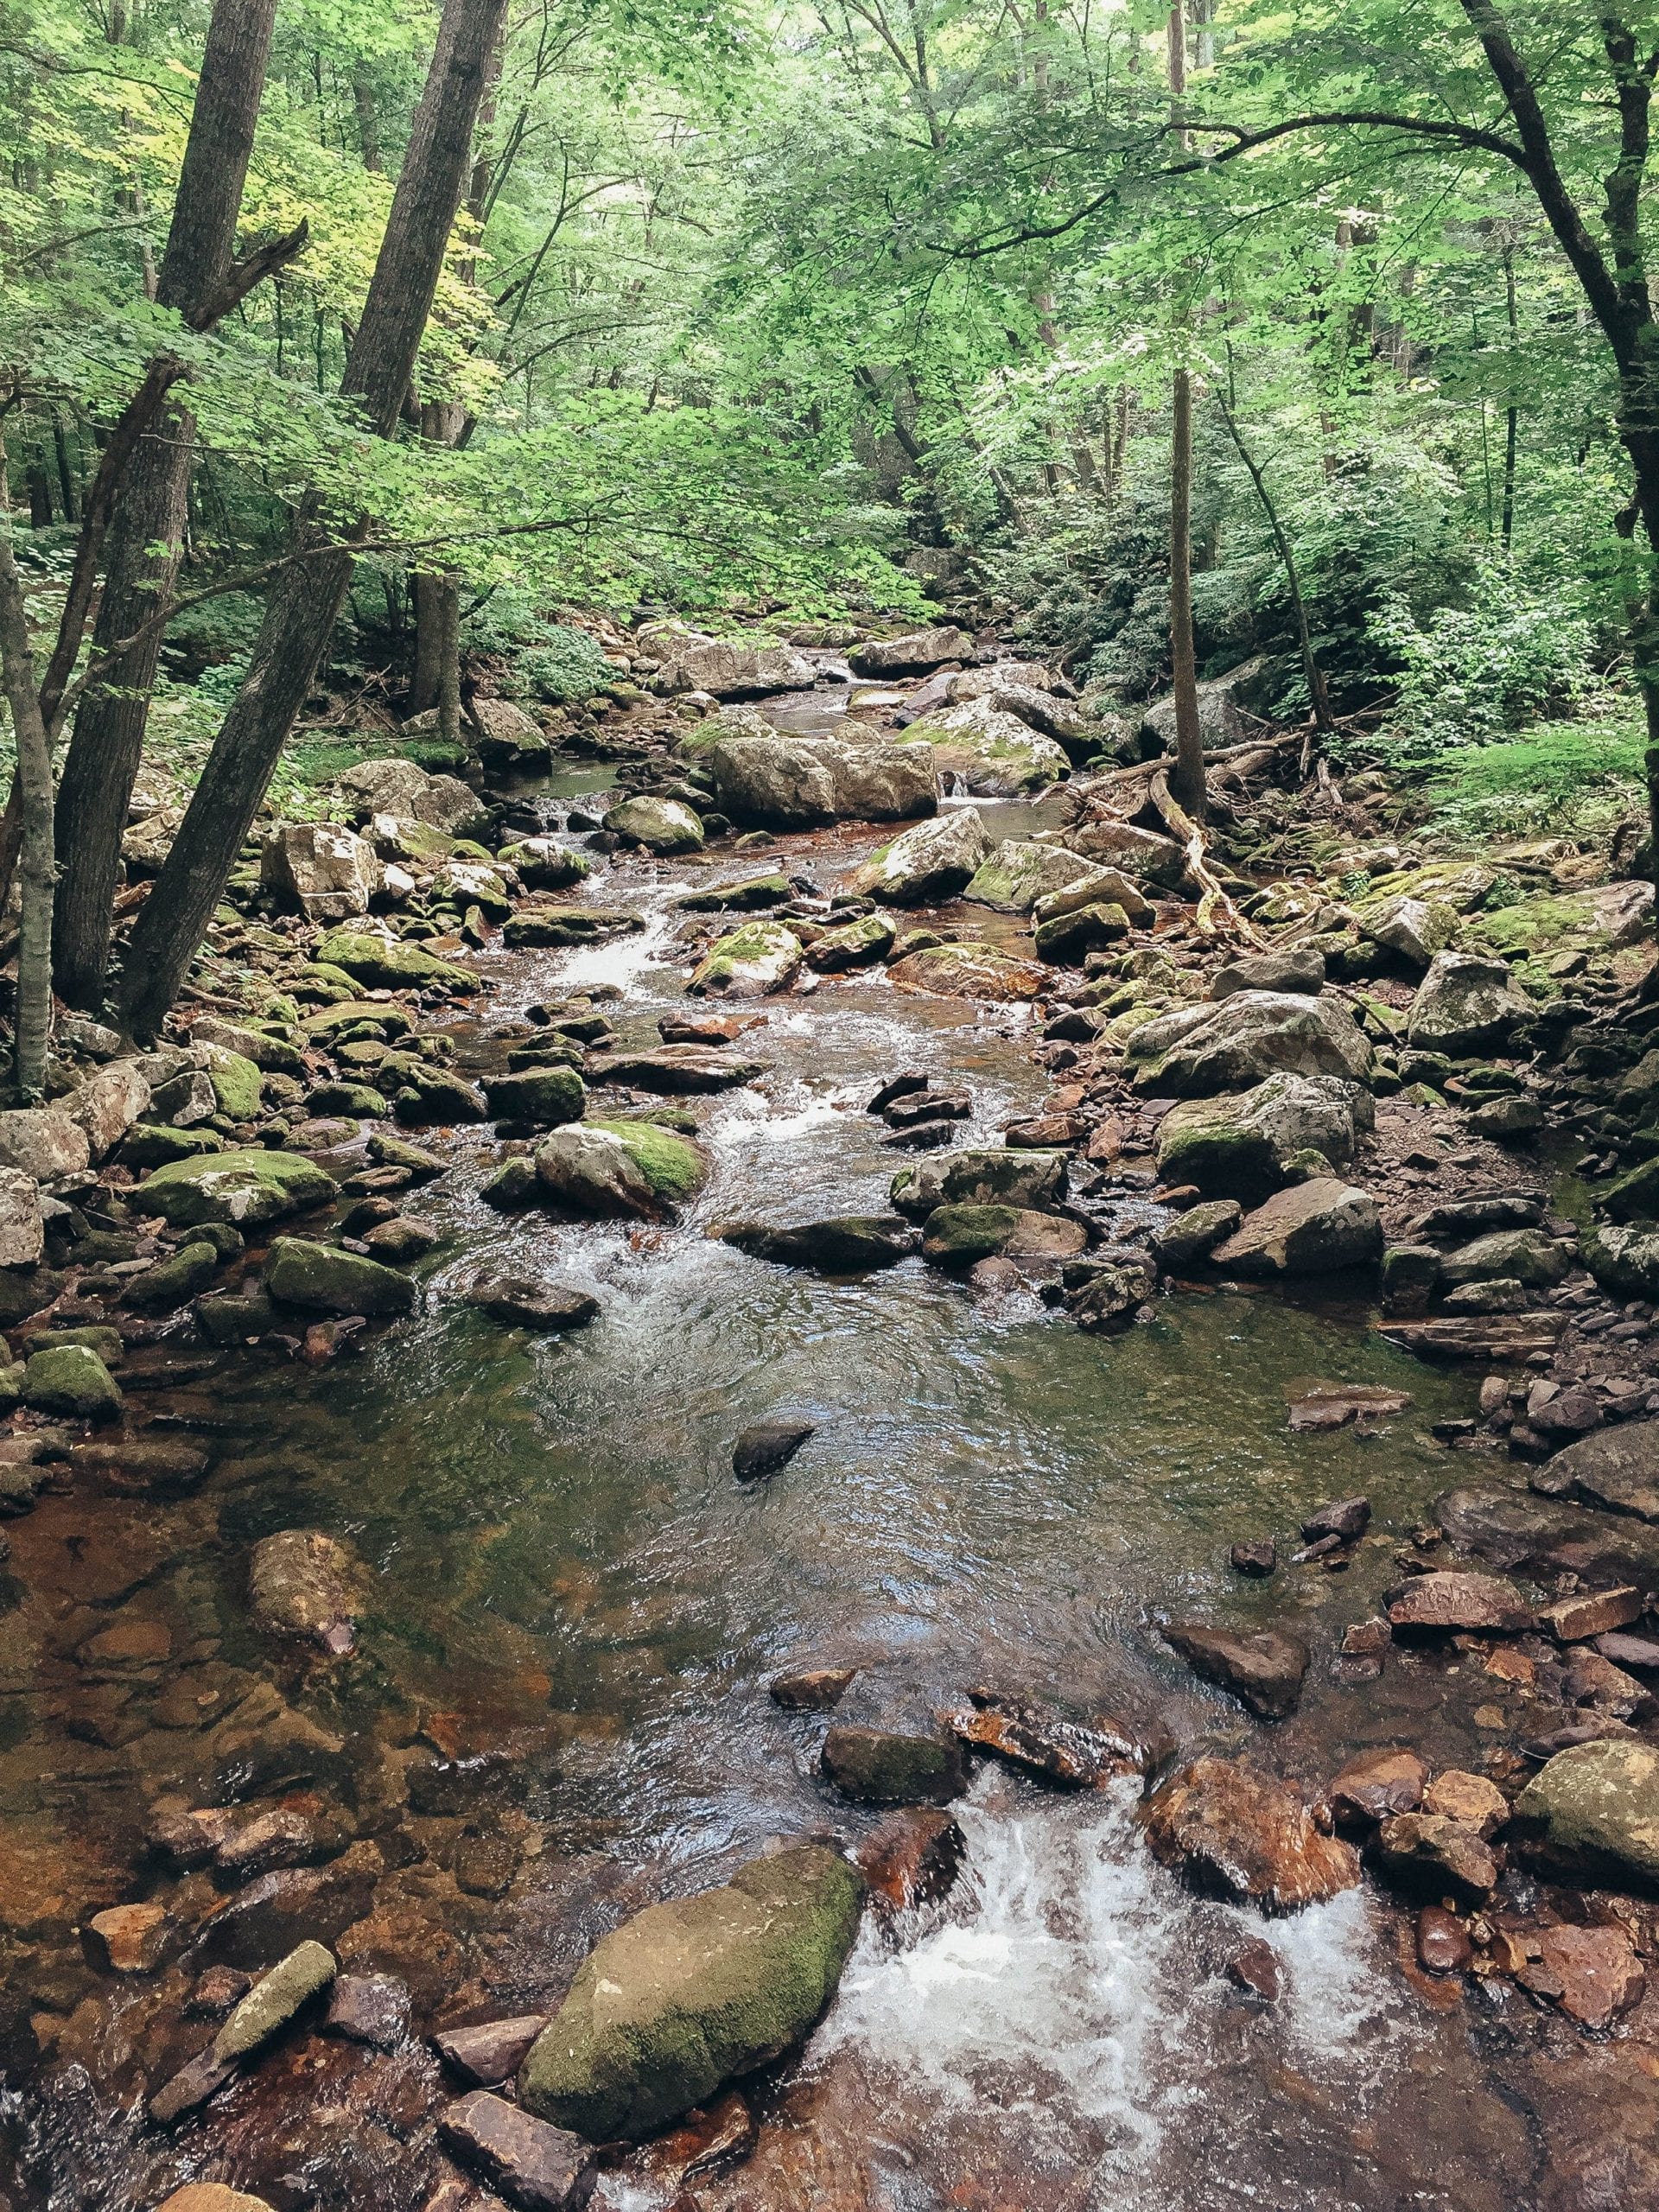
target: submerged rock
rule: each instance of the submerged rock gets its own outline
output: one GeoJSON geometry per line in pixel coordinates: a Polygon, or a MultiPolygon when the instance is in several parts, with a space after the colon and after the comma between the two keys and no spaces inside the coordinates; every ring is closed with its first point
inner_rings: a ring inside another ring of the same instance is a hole
{"type": "Polygon", "coordinates": [[[572,2133],[543,2122],[502,2098],[480,2089],[449,2106],[438,2118],[438,2135],[446,2148],[474,2170],[522,2212],[576,2212],[590,2200],[597,2177],[593,2147],[572,2133]]]}
{"type": "Polygon", "coordinates": [[[816,1432],[816,1423],[785,1418],[772,1418],[747,1426],[738,1436],[733,1450],[733,1469],[737,1480],[748,1482],[772,1475],[787,1464],[816,1432]]]}
{"type": "Polygon", "coordinates": [[[361,1562],[347,1546],[318,1530],[287,1529],[262,1539],[254,1548],[250,1567],[250,1592],[254,1624],[267,1632],[292,1637],[316,1644],[332,1656],[350,1651],[354,1641],[353,1617],[360,1601],[365,1579],[361,1562]]]}
{"type": "Polygon", "coordinates": [[[1199,1676],[1231,1691],[1258,1716],[1281,1719],[1296,1710],[1309,1662],[1308,1649],[1300,1638],[1276,1631],[1241,1632],[1196,1624],[1168,1624],[1160,1630],[1164,1638],[1199,1676]]]}
{"type": "Polygon", "coordinates": [[[649,1908],[601,1940],[578,1973],[567,1999],[532,2047],[518,2077],[518,2098],[524,2110],[595,2141],[641,2138],[793,2046],[810,2030],[832,1997],[856,1930],[865,1890],[861,1875],[836,1853],[807,1844],[747,1865],[727,1886],[649,1908]]]}
{"type": "Polygon", "coordinates": [[[883,1217],[839,1216],[790,1226],[744,1224],[729,1224],[718,1232],[721,1239],[755,1257],[779,1264],[811,1268],[831,1273],[856,1273],[895,1265],[915,1252],[918,1243],[913,1230],[883,1217]]]}
{"type": "Polygon", "coordinates": [[[1272,1914],[1327,1900],[1360,1883],[1360,1861],[1351,1844],[1321,1832],[1300,1796],[1289,1786],[1218,1758],[1203,1758],[1161,1783],[1150,1800],[1144,1816],[1147,1840],[1155,1856],[1204,1892],[1257,1904],[1272,1914]]]}
{"type": "Polygon", "coordinates": [[[954,1738],[907,1734],[863,1726],[836,1725],[826,1735],[820,1762],[822,1773],[845,1796],[865,1804],[943,1803],[961,1794],[966,1778],[961,1749],[954,1738]]]}

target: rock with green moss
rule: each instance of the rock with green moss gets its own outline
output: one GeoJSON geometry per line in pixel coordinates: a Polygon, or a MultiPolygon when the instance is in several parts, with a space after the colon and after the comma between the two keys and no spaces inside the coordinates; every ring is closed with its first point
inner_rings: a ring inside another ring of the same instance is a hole
{"type": "Polygon", "coordinates": [[[819,2018],[835,1992],[856,1931],[865,1891],[861,1876],[838,1853],[805,1844],[747,1865],[723,1887],[649,1908],[601,1940],[580,1970],[565,2000],[531,2048],[518,2076],[518,2101],[527,2112],[596,2141],[640,2139],[800,2043],[819,2018]]]}
{"type": "Polygon", "coordinates": [[[772,995],[786,989],[800,968],[804,950],[799,938],[781,924],[755,920],[721,939],[698,965],[687,988],[692,995],[747,997],[772,995]]]}
{"type": "Polygon", "coordinates": [[[1459,1057],[1509,1046],[1536,1014],[1533,1003],[1516,987],[1507,964],[1502,960],[1446,951],[1435,956],[1414,999],[1408,1023],[1408,1040],[1415,1048],[1459,1057]]]}
{"type": "Polygon", "coordinates": [[[121,1165],[142,1171],[222,1151],[225,1144],[217,1132],[140,1123],[130,1129],[118,1150],[117,1158],[121,1165]]]}
{"type": "Polygon", "coordinates": [[[845,1796],[867,1804],[943,1803],[960,1794],[966,1783],[961,1745],[953,1738],[913,1735],[856,1726],[836,1725],[828,1732],[821,1757],[822,1773],[845,1796]]]}
{"type": "Polygon", "coordinates": [[[207,1242],[191,1242],[143,1273],[130,1279],[123,1295],[125,1305],[144,1311],[170,1311],[196,1297],[211,1280],[219,1262],[216,1246],[207,1242]]]}
{"type": "Polygon", "coordinates": [[[889,1204],[913,1220],[924,1220],[941,1206],[1001,1205],[1038,1211],[1053,1210],[1065,1197],[1068,1157],[1062,1152],[1019,1148],[973,1147],[939,1155],[896,1173],[889,1189],[889,1204]]]}
{"type": "Polygon", "coordinates": [[[1624,1224],[1603,1224],[1586,1242],[1583,1254],[1584,1262],[1600,1286],[1625,1298],[1655,1299],[1659,1296],[1659,1225],[1639,1221],[1624,1224]]]}
{"type": "Polygon", "coordinates": [[[207,1342],[218,1346],[230,1346],[255,1339],[279,1327],[289,1325],[285,1319],[280,1321],[276,1308],[262,1290],[247,1295],[225,1294],[199,1298],[194,1307],[195,1327],[207,1342]]]}
{"type": "Polygon", "coordinates": [[[1606,1185],[1598,1195],[1598,1208],[1614,1222],[1659,1222],[1659,1154],[1656,1154],[1606,1185]]]}
{"type": "Polygon", "coordinates": [[[785,903],[793,895],[786,875],[774,872],[745,878],[733,883],[705,887],[683,895],[674,902],[677,909],[689,912],[728,912],[762,909],[785,903]]]}
{"type": "Polygon", "coordinates": [[[1086,1246],[1089,1236],[1082,1224],[1063,1216],[1002,1205],[947,1205],[934,1211],[925,1224],[923,1255],[937,1266],[964,1269],[991,1255],[1058,1262],[1077,1256],[1086,1246]]]}
{"type": "Polygon", "coordinates": [[[961,894],[964,899],[1006,913],[1027,914],[1039,898],[1060,890],[1095,872],[1096,864],[1062,847],[1010,838],[1001,842],[978,868],[961,894]]]}
{"type": "Polygon", "coordinates": [[[1640,1740],[1613,1738],[1580,1744],[1557,1753],[1528,1784],[1513,1805],[1513,1834],[1552,1870],[1568,1872],[1582,1878],[1649,1890],[1659,1887],[1659,1748],[1640,1740]]]}
{"type": "Polygon", "coordinates": [[[1088,954],[1120,942],[1129,934],[1130,920],[1122,904],[1103,899],[1055,915],[1038,924],[1033,937],[1039,958],[1062,965],[1078,966],[1088,954]]]}
{"type": "Polygon", "coordinates": [[[1441,1280],[1452,1287],[1502,1280],[1515,1281],[1526,1288],[1546,1289],[1559,1286],[1571,1269],[1573,1262],[1566,1248],[1541,1229],[1522,1229],[1493,1231],[1476,1238],[1446,1256],[1442,1262],[1441,1280]]]}
{"type": "Polygon", "coordinates": [[[319,1084],[305,1095],[304,1105],[308,1115],[315,1119],[343,1116],[357,1120],[382,1118],[388,1113],[388,1100],[380,1093],[365,1084],[346,1081],[319,1084]]]}
{"type": "Polygon", "coordinates": [[[387,1042],[409,1033],[413,1026],[404,1008],[391,1003],[383,1003],[359,999],[324,1007],[305,1018],[302,1026],[307,1039],[328,1046],[336,1039],[374,1037],[387,1042]]]}
{"type": "Polygon", "coordinates": [[[891,950],[897,934],[893,918],[878,912],[825,931],[809,946],[805,957],[808,966],[821,973],[838,973],[879,962],[891,950]]]}
{"type": "Polygon", "coordinates": [[[1166,1097],[1207,1097],[1253,1086],[1276,1073],[1331,1075],[1363,1084],[1372,1068],[1373,1052],[1344,1001],[1330,990],[1315,996],[1246,989],[1217,1001],[1182,1007],[1147,1022],[1126,1040],[1125,1059],[1138,1090],[1166,1097]]]}
{"type": "Polygon", "coordinates": [[[521,909],[508,920],[503,931],[504,942],[512,948],[532,948],[587,944],[599,942],[613,936],[643,931],[645,918],[636,911],[559,906],[521,909]]]}
{"type": "Polygon", "coordinates": [[[909,726],[906,738],[934,747],[942,776],[957,776],[975,796],[1017,797],[1058,781],[1069,774],[1069,759],[1060,745],[982,697],[965,701],[917,720],[909,726]]]}
{"type": "Polygon", "coordinates": [[[539,836],[515,842],[504,847],[498,856],[501,862],[514,868],[528,888],[537,891],[567,888],[587,879],[594,866],[590,855],[558,844],[554,838],[539,836]]]}
{"type": "Polygon", "coordinates": [[[22,1388],[22,1402],[35,1411],[97,1420],[111,1418],[119,1414],[123,1402],[121,1391],[97,1352],[86,1345],[62,1344],[33,1353],[26,1363],[22,1388]]]}
{"type": "Polygon", "coordinates": [[[607,1121],[572,1124],[559,1129],[536,1152],[536,1173],[543,1197],[563,1209],[582,1216],[662,1219],[696,1194],[707,1174],[707,1160],[696,1145],[658,1124],[645,1122],[607,1121]]]}
{"type": "Polygon", "coordinates": [[[385,938],[371,931],[339,929],[327,933],[317,948],[317,959],[343,970],[352,979],[373,988],[417,989],[442,982],[456,990],[470,992],[479,988],[478,978],[470,970],[433,956],[419,944],[385,938]]]}
{"type": "Polygon", "coordinates": [[[275,1303],[335,1315],[378,1316],[408,1312],[415,1302],[415,1287],[406,1275],[366,1257],[304,1239],[283,1237],[272,1243],[263,1286],[275,1303]]]}
{"type": "Polygon", "coordinates": [[[219,1112],[235,1122],[245,1122],[256,1119],[261,1110],[264,1079],[257,1065],[238,1052],[210,1044],[202,1048],[209,1057],[207,1072],[219,1112]]]}
{"type": "Polygon", "coordinates": [[[337,1970],[334,1956],[321,1944],[308,1938],[256,1982],[226,2019],[211,2048],[216,2063],[234,2063],[250,2055],[274,2036],[308,2002],[333,1982],[337,1970]]]}
{"type": "Polygon", "coordinates": [[[588,1094],[581,1077],[572,1066],[544,1065],[485,1078],[483,1088],[488,1113],[498,1119],[524,1122],[541,1127],[553,1127],[582,1120],[588,1094]]]}
{"type": "Polygon", "coordinates": [[[640,795],[625,801],[609,810],[603,817],[604,829],[630,844],[640,846],[659,856],[702,850],[704,842],[703,826],[696,811],[680,801],[640,795]]]}
{"type": "Polygon", "coordinates": [[[140,1205],[178,1227],[219,1220],[251,1228],[332,1202],[338,1192],[334,1179],[314,1161],[300,1154],[259,1148],[247,1148],[175,1161],[156,1170],[137,1189],[140,1205]]]}
{"type": "Polygon", "coordinates": [[[858,895],[873,897],[887,905],[909,906],[940,904],[959,894],[989,856],[993,847],[976,809],[947,812],[918,823],[878,851],[853,876],[851,887],[858,895]]]}
{"type": "Polygon", "coordinates": [[[499,1211],[517,1211],[535,1203],[542,1192],[533,1159],[527,1156],[516,1156],[505,1161],[490,1175],[480,1191],[481,1201],[499,1211]]]}
{"type": "Polygon", "coordinates": [[[1192,1185],[1211,1196],[1262,1198],[1293,1179],[1290,1165],[1299,1154],[1312,1148],[1322,1157],[1324,1174],[1352,1161],[1358,1129],[1370,1128],[1375,1119],[1370,1096],[1361,1086],[1339,1077],[1279,1073],[1246,1091],[1178,1102],[1159,1125],[1156,1157],[1160,1174],[1167,1185],[1192,1185]]]}

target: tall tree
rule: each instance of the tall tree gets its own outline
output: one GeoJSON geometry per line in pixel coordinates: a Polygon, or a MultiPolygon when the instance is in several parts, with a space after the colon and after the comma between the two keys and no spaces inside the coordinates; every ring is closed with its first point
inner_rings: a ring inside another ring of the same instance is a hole
{"type": "MultiPolygon", "coordinates": [[[[1171,651],[1174,719],[1175,755],[1171,790],[1194,821],[1203,823],[1206,809],[1205,772],[1197,686],[1196,650],[1192,588],[1192,397],[1191,370],[1184,359],[1173,371],[1170,470],[1171,510],[1169,543],[1171,651]]],[[[1167,21],[1168,71],[1173,111],[1179,121],[1186,88],[1186,30],[1182,0],[1176,0],[1167,21]]]]}
{"type": "MultiPolygon", "coordinates": [[[[292,725],[308,693],[350,582],[352,546],[326,536],[315,506],[301,516],[294,558],[272,591],[245,677],[217,738],[172,850],[137,925],[118,1000],[123,1024],[138,1037],[153,1037],[175,997],[251,825],[292,725]]],[[[372,431],[387,438],[399,422],[468,173],[474,130],[507,0],[446,0],[435,54],[412,130],[368,293],[342,377],[342,393],[357,400],[372,431]]]]}
{"type": "MultiPolygon", "coordinates": [[[[171,599],[181,557],[194,436],[194,416],[182,405],[171,407],[138,445],[114,508],[93,650],[102,652],[143,629],[143,640],[114,660],[105,680],[79,709],[57,803],[56,846],[63,859],[54,931],[54,979],[63,999],[95,1011],[102,999],[121,837],[139,766],[162,632],[149,618],[171,599]]],[[[226,284],[269,60],[276,0],[215,0],[167,244],[157,278],[156,301],[195,328],[226,284]]]]}

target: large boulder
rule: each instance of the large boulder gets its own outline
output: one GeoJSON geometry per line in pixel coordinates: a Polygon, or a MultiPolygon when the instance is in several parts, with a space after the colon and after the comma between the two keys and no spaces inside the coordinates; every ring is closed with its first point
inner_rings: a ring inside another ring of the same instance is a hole
{"type": "Polygon", "coordinates": [[[1218,1758],[1204,1758],[1173,1775],[1153,1794],[1144,1815],[1147,1840],[1154,1855],[1199,1891],[1233,1901],[1251,1903],[1271,1913],[1287,1912],[1358,1886],[1362,1869],[1354,1847],[1322,1831],[1302,1798],[1288,1785],[1218,1758]]]}
{"type": "Polygon", "coordinates": [[[1435,957],[1452,945],[1459,932],[1459,917],[1456,910],[1441,901],[1397,896],[1366,902],[1355,911],[1362,935],[1418,969],[1427,969],[1435,957]]]}
{"type": "Polygon", "coordinates": [[[723,1887],[646,1909],[602,1939],[580,1969],[565,2000],[531,2048],[518,2076],[518,2102],[530,2113],[594,2141],[640,2139],[692,2107],[706,2102],[725,2082],[772,2062],[805,2037],[833,1996],[858,1926],[865,1886],[861,1874],[835,1851],[804,1844],[747,1865],[723,1887]]]}
{"type": "Polygon", "coordinates": [[[1524,1228],[1496,1230],[1478,1237],[1441,1259],[1440,1279],[1452,1287],[1496,1281],[1516,1281],[1527,1288],[1546,1289],[1560,1285],[1573,1264],[1565,1247],[1540,1229],[1524,1228]]]}
{"type": "Polygon", "coordinates": [[[605,829],[630,844],[640,846],[658,855],[671,855],[702,849],[704,834],[701,819],[692,809],[679,801],[642,795],[634,797],[609,810],[603,817],[605,829]]]}
{"type": "Polygon", "coordinates": [[[42,1257],[44,1248],[44,1224],[39,1187],[34,1176],[12,1167],[0,1166],[0,1268],[33,1268],[42,1257]]]}
{"type": "Polygon", "coordinates": [[[1515,1831],[1548,1865],[1583,1877],[1650,1890],[1659,1888],[1659,1748],[1643,1740],[1611,1738],[1580,1744],[1557,1753],[1528,1784],[1512,1807],[1515,1831]]]}
{"type": "Polygon", "coordinates": [[[1246,1275],[1307,1274],[1375,1265],[1381,1259],[1383,1240],[1378,1205],[1370,1194],[1332,1178],[1317,1177],[1278,1192],[1246,1217],[1239,1229],[1211,1253],[1216,1267],[1246,1275]]]}
{"type": "Polygon", "coordinates": [[[340,969],[351,978],[372,988],[417,989],[440,983],[470,993],[479,988],[478,978],[469,970],[434,956],[418,943],[400,941],[370,931],[339,928],[324,937],[316,946],[315,961],[340,969]]]}
{"type": "Polygon", "coordinates": [[[991,852],[991,842],[976,810],[959,810],[919,823],[877,851],[853,876],[851,888],[859,895],[874,897],[884,904],[904,906],[944,903],[963,889],[991,852]]]}
{"type": "Polygon", "coordinates": [[[93,1162],[101,1160],[141,1118],[149,1107],[152,1086],[141,1067],[131,1058],[118,1058],[100,1068],[59,1103],[58,1110],[67,1113],[86,1134],[93,1162]]]}
{"type": "Polygon", "coordinates": [[[382,866],[374,847],[351,830],[327,823],[279,823],[264,837],[260,857],[260,882],[280,896],[297,902],[308,920],[340,922],[366,912],[371,898],[382,887],[382,866]]]}
{"type": "Polygon", "coordinates": [[[1313,998],[1298,994],[1242,990],[1223,1000],[1176,1009],[1138,1027],[1125,1045],[1125,1059],[1138,1089],[1169,1097],[1205,1097],[1250,1087],[1276,1073],[1333,1076],[1363,1084],[1370,1074],[1373,1055],[1345,1001],[1330,991],[1313,998]]]}
{"type": "Polygon", "coordinates": [[[468,702],[467,714],[477,733],[479,756],[489,766],[525,772],[537,767],[545,770],[552,750],[546,734],[523,707],[509,699],[476,696],[468,702]]]}
{"type": "Polygon", "coordinates": [[[1567,1487],[1592,1503],[1649,1522],[1659,1522],[1659,1419],[1622,1424],[1582,1438],[1555,1454],[1548,1463],[1552,1488],[1567,1487]]]}
{"type": "Polygon", "coordinates": [[[702,690],[721,700],[811,688],[817,677],[814,664],[788,646],[760,645],[686,633],[658,640],[663,663],[660,682],[664,690],[702,690]]]}
{"type": "MultiPolygon", "coordinates": [[[[1221,677],[1198,684],[1197,690],[1200,735],[1206,751],[1236,744],[1261,724],[1243,709],[1242,696],[1249,693],[1254,681],[1262,672],[1262,661],[1255,658],[1221,677]]],[[[1174,749],[1175,702],[1173,694],[1148,706],[1142,721],[1143,732],[1169,751],[1174,749]]]]}
{"type": "Polygon", "coordinates": [[[692,995],[741,998],[773,995],[787,989],[800,968],[803,952],[800,940],[784,924],[754,920],[719,941],[697,965],[686,989],[692,995]]]}
{"type": "Polygon", "coordinates": [[[415,1286],[408,1276],[365,1256],[305,1239],[283,1237],[273,1243],[263,1280],[266,1293],[276,1303],[334,1315],[378,1316],[409,1312],[415,1302],[415,1286]]]}
{"type": "Polygon", "coordinates": [[[224,1221],[246,1229],[332,1202],[338,1193],[334,1180],[312,1160],[298,1154],[257,1147],[175,1160],[153,1172],[135,1193],[143,1210],[158,1214],[175,1228],[224,1221]]]}
{"type": "Polygon", "coordinates": [[[1033,1001],[1046,994],[1052,979],[1046,967],[994,945],[974,943],[951,943],[920,948],[891,964],[889,978],[896,988],[1010,1004],[1033,1001]]]}
{"type": "Polygon", "coordinates": [[[1503,961],[1444,950],[1434,957],[1415,995],[1408,1019],[1408,1039],[1414,1048],[1459,1057],[1485,1051],[1504,1045],[1516,1030],[1534,1019],[1536,1007],[1516,986],[1508,966],[1503,961]]]}
{"type": "Polygon", "coordinates": [[[361,761],[336,778],[336,786],[353,803],[352,810],[366,816],[390,814],[425,823],[454,838],[486,836],[492,823],[488,809],[467,785],[453,776],[430,774],[414,762],[397,757],[361,761]]]}
{"type": "Polygon", "coordinates": [[[712,779],[718,810],[741,825],[791,831],[823,826],[835,821],[837,812],[834,767],[824,747],[808,739],[779,732],[753,715],[719,717],[709,741],[696,747],[696,756],[712,779]]]}
{"type": "Polygon", "coordinates": [[[870,640],[855,648],[849,656],[851,665],[860,675],[871,676],[925,672],[951,660],[969,658],[975,650],[971,635],[954,626],[945,625],[885,640],[870,640]]]}
{"type": "Polygon", "coordinates": [[[1186,859],[1183,846],[1168,837],[1108,817],[1085,821],[1067,832],[1071,849],[1090,859],[1104,861],[1140,880],[1174,892],[1182,888],[1186,878],[1186,859]]]}
{"type": "Polygon", "coordinates": [[[913,1220],[921,1221],[943,1205],[1004,1205],[1037,1211],[1055,1210],[1065,1198],[1068,1161],[1065,1153],[986,1147],[944,1154],[896,1173],[889,1188],[889,1204],[913,1220]]]}
{"type": "Polygon", "coordinates": [[[540,1066],[484,1078],[485,1103],[491,1116],[549,1128],[581,1120],[585,1110],[587,1091],[581,1077],[574,1068],[567,1066],[540,1066]]]}
{"type": "Polygon", "coordinates": [[[1083,1224],[1061,1215],[997,1204],[961,1204],[942,1205],[929,1217],[925,1225],[924,1256],[934,1264],[949,1268],[965,1268],[992,1256],[1051,1262],[1074,1258],[1086,1248],[1089,1235],[1083,1224]]]}
{"type": "Polygon", "coordinates": [[[1038,900],[1097,873],[1096,864],[1064,848],[1028,840],[1007,839],[999,843],[974,874],[961,895],[967,900],[1006,913],[1029,913],[1038,900]]]}
{"type": "Polygon", "coordinates": [[[558,1129],[536,1153],[536,1179],[543,1197],[568,1211],[597,1217],[661,1219],[696,1194],[707,1173],[707,1160],[695,1143],[656,1123],[643,1122],[585,1122],[558,1129]]]}
{"type": "Polygon", "coordinates": [[[1319,1153],[1334,1167],[1345,1167],[1353,1157],[1357,1129],[1370,1125],[1375,1116],[1369,1091],[1341,1077],[1279,1074],[1245,1091],[1178,1102],[1159,1125],[1156,1157],[1160,1173],[1167,1185],[1192,1185],[1212,1195],[1253,1198],[1269,1195],[1284,1183],[1295,1155],[1310,1149],[1319,1153]]]}
{"type": "Polygon", "coordinates": [[[19,1172],[37,1182],[47,1182],[86,1170],[90,1161],[90,1146],[86,1132],[60,1106],[0,1111],[0,1165],[19,1172]]]}
{"type": "Polygon", "coordinates": [[[975,698],[912,722],[907,735],[934,748],[942,773],[958,778],[976,796],[1014,797],[1056,783],[1069,772],[1069,759],[1062,747],[1013,715],[1004,713],[987,700],[975,698]]]}
{"type": "Polygon", "coordinates": [[[1622,1225],[1599,1224],[1585,1243],[1583,1255],[1586,1265],[1602,1287],[1627,1298],[1655,1299],[1659,1296],[1659,1226],[1649,1222],[1622,1225]]]}
{"type": "Polygon", "coordinates": [[[932,815],[937,811],[940,792],[938,766],[933,749],[925,744],[893,743],[876,736],[863,743],[845,735],[822,747],[831,776],[836,815],[844,820],[897,821],[932,815]]]}

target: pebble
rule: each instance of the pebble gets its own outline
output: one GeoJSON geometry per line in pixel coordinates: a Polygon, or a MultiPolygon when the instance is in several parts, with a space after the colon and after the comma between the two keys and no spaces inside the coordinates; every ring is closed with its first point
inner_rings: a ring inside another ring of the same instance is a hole
{"type": "Polygon", "coordinates": [[[1473,1948],[1467,1929],[1457,1916],[1439,1905],[1426,1905],[1418,1912],[1415,1926],[1415,1948],[1419,1962],[1427,1972],[1441,1976],[1467,1971],[1473,1959],[1473,1948]]]}

